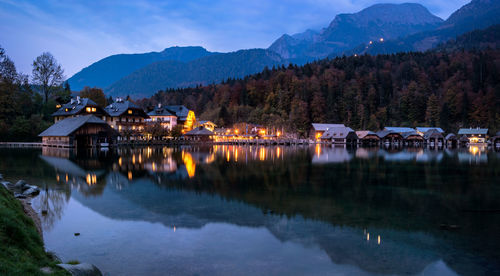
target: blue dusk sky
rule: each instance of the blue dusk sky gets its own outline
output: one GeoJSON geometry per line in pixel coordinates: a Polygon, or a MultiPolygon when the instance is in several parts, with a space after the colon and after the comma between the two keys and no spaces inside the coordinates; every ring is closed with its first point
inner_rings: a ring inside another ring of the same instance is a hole
{"type": "Polygon", "coordinates": [[[357,12],[375,3],[394,3],[413,2],[422,4],[434,14],[445,19],[454,11],[471,0],[418,0],[414,1],[382,0],[217,0],[180,1],[176,0],[165,1],[143,0],[137,1],[107,0],[67,0],[63,1],[49,0],[0,0],[0,44],[15,63],[20,72],[30,74],[32,60],[46,50],[51,52],[62,65],[68,78],[83,68],[100,59],[113,54],[159,51],[172,46],[202,46],[211,51],[226,52],[251,48],[266,48],[284,33],[292,34],[310,29],[319,29],[328,25],[337,14],[357,12]]]}

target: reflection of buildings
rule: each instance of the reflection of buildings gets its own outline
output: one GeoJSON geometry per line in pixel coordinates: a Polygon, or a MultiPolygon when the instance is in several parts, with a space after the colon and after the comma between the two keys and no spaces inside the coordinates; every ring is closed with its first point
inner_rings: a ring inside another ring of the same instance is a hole
{"type": "Polygon", "coordinates": [[[347,162],[351,160],[354,156],[344,147],[326,146],[322,146],[318,144],[315,147],[315,153],[312,160],[312,164],[333,163],[338,163],[347,162]]]}

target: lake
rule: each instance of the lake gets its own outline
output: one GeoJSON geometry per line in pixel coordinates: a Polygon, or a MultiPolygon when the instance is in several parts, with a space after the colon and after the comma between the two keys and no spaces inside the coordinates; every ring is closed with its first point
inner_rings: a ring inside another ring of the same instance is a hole
{"type": "Polygon", "coordinates": [[[95,264],[105,273],[112,275],[478,275],[500,275],[500,152],[477,147],[455,150],[358,148],[350,149],[319,145],[306,147],[222,146],[206,146],[122,148],[105,151],[74,151],[50,149],[0,149],[0,172],[10,181],[22,179],[41,188],[41,194],[32,201],[37,213],[46,210],[47,214],[41,215],[46,249],[55,252],[64,261],[76,260],[95,264]]]}

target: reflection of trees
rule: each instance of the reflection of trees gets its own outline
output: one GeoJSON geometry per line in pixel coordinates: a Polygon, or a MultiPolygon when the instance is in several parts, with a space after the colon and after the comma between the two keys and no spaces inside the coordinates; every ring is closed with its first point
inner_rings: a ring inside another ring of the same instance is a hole
{"type": "Polygon", "coordinates": [[[45,184],[45,188],[42,187],[42,191],[33,201],[33,207],[40,213],[42,213],[41,219],[44,230],[51,230],[55,222],[59,220],[62,217],[66,203],[67,203],[71,196],[71,191],[67,185],[57,188],[48,188],[45,184]],[[42,211],[48,211],[45,215],[42,211]]]}

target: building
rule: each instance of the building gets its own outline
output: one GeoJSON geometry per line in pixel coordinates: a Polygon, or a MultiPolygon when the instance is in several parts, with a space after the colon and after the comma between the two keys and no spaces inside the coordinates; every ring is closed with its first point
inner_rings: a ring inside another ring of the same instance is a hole
{"type": "Polygon", "coordinates": [[[196,122],[195,126],[197,127],[201,126],[211,131],[214,131],[217,126],[216,124],[210,121],[202,120],[204,121],[200,121],[196,122]]]}
{"type": "Polygon", "coordinates": [[[421,135],[416,132],[418,131],[411,131],[409,132],[405,132],[401,133],[405,145],[418,146],[422,145],[424,143],[424,139],[421,135]]]}
{"type": "Polygon", "coordinates": [[[378,145],[380,142],[380,137],[374,132],[366,130],[362,130],[364,131],[356,131],[356,135],[358,136],[358,140],[361,144],[366,145],[378,145]]]}
{"type": "Polygon", "coordinates": [[[445,138],[445,143],[447,147],[454,148],[458,146],[458,140],[456,135],[452,133],[449,133],[445,138]]]}
{"type": "Polygon", "coordinates": [[[111,128],[105,121],[93,115],[81,115],[83,116],[70,117],[60,120],[38,135],[42,138],[42,142],[43,146],[54,147],[74,148],[79,147],[96,147],[100,145],[106,145],[113,144],[118,133],[111,128]]]}
{"type": "Polygon", "coordinates": [[[457,134],[461,137],[460,138],[464,137],[468,138],[468,143],[471,144],[479,144],[486,143],[489,137],[488,136],[488,129],[482,128],[461,128],[457,134]]]}
{"type": "Polygon", "coordinates": [[[500,148],[500,131],[498,132],[497,132],[495,136],[491,138],[491,143],[494,148],[500,148]]]}
{"type": "Polygon", "coordinates": [[[440,147],[444,146],[444,143],[445,139],[443,135],[439,130],[435,129],[429,129],[428,131],[424,133],[423,137],[428,146],[433,147],[438,146],[436,147],[440,147]]]}
{"type": "Polygon", "coordinates": [[[379,138],[380,138],[382,143],[386,145],[402,145],[404,139],[400,132],[388,130],[383,130],[376,133],[379,138]]]}
{"type": "Polygon", "coordinates": [[[140,133],[144,128],[145,119],[150,117],[145,113],[143,109],[131,102],[120,98],[117,98],[114,103],[108,105],[105,109],[108,115],[106,121],[110,126],[118,131],[123,138],[130,138],[135,139],[142,135],[140,133]]]}
{"type": "Polygon", "coordinates": [[[213,141],[215,133],[203,127],[197,127],[189,131],[183,135],[187,140],[205,142],[213,141]]]}
{"type": "Polygon", "coordinates": [[[91,99],[85,98],[76,97],[76,99],[71,99],[71,101],[59,107],[57,111],[52,114],[55,123],[66,118],[87,115],[93,115],[100,118],[104,119],[107,114],[105,110],[99,106],[93,101],[91,99]]]}
{"type": "Polygon", "coordinates": [[[146,121],[156,123],[156,122],[160,122],[162,126],[163,127],[168,129],[171,130],[177,125],[177,117],[175,113],[162,106],[160,102],[152,111],[148,113],[149,119],[146,119],[146,121]]]}
{"type": "Polygon", "coordinates": [[[397,133],[402,133],[411,132],[415,132],[416,130],[412,128],[406,127],[385,127],[384,129],[385,131],[389,131],[397,133]]]}
{"type": "Polygon", "coordinates": [[[330,142],[334,143],[335,144],[346,144],[353,145],[357,144],[358,140],[358,136],[356,135],[355,131],[348,127],[343,126],[345,127],[331,127],[327,129],[320,138],[321,141],[330,142]]]}
{"type": "Polygon", "coordinates": [[[317,141],[319,141],[321,136],[330,128],[335,127],[345,127],[345,125],[343,124],[324,124],[314,123],[312,124],[313,130],[312,136],[311,138],[317,141]]]}
{"type": "Polygon", "coordinates": [[[423,134],[430,130],[435,130],[442,134],[444,134],[444,132],[441,128],[437,127],[416,127],[416,129],[417,133],[421,135],[421,136],[425,135],[423,134]]]}
{"type": "Polygon", "coordinates": [[[190,110],[184,106],[182,105],[168,105],[170,106],[165,106],[166,109],[177,116],[177,124],[182,125],[183,127],[182,133],[186,133],[191,130],[192,130],[195,125],[196,121],[196,119],[194,111],[190,110]]]}

